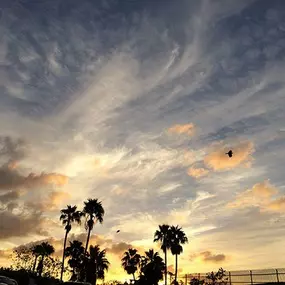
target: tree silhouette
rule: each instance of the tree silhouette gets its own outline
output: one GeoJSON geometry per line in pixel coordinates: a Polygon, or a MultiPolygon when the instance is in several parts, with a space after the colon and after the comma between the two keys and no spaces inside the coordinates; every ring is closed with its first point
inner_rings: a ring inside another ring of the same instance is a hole
{"type": "Polygon", "coordinates": [[[65,234],[62,259],[62,264],[60,280],[62,281],[63,273],[64,269],[64,265],[65,251],[68,233],[69,233],[72,227],[72,223],[76,222],[76,223],[80,224],[82,215],[83,214],[79,211],[77,211],[77,206],[73,206],[67,205],[67,208],[61,210],[61,214],[60,219],[65,227],[65,234]]]}
{"type": "Polygon", "coordinates": [[[85,249],[85,253],[87,253],[88,246],[90,238],[90,235],[95,223],[98,221],[102,224],[104,215],[105,212],[101,202],[98,201],[98,199],[88,199],[87,202],[84,202],[83,214],[86,218],[85,227],[88,232],[85,249]]]}
{"type": "Polygon", "coordinates": [[[170,230],[170,226],[165,224],[161,225],[159,225],[159,230],[156,230],[155,234],[154,235],[154,242],[160,242],[161,246],[162,251],[163,250],[165,257],[164,264],[165,262],[165,285],[167,285],[167,250],[171,248],[171,243],[170,230]]]}
{"type": "Polygon", "coordinates": [[[131,275],[132,274],[133,276],[134,281],[135,279],[135,272],[137,271],[140,264],[141,257],[138,253],[136,249],[131,248],[127,251],[125,252],[123,258],[121,259],[122,263],[122,266],[127,273],[131,275]]]}
{"type": "Polygon", "coordinates": [[[176,285],[177,281],[178,263],[178,255],[180,255],[183,251],[183,249],[182,245],[188,242],[188,238],[186,236],[184,232],[181,227],[175,226],[171,226],[170,229],[171,243],[170,248],[173,255],[175,255],[175,277],[174,281],[176,285]]]}
{"type": "Polygon", "coordinates": [[[79,277],[79,272],[82,267],[82,266],[84,255],[85,250],[83,246],[82,242],[75,240],[69,243],[71,244],[66,248],[65,252],[65,256],[68,257],[69,257],[68,263],[72,270],[72,274],[71,279],[73,281],[77,281],[79,277]]]}
{"type": "Polygon", "coordinates": [[[105,271],[107,271],[109,267],[109,262],[106,257],[106,251],[105,249],[101,251],[99,246],[98,245],[94,246],[90,245],[89,251],[88,255],[83,258],[85,258],[84,267],[86,279],[86,281],[92,284],[92,285],[96,285],[97,279],[104,279],[105,277],[105,271]]]}
{"type": "Polygon", "coordinates": [[[151,285],[157,285],[159,281],[163,279],[163,274],[165,270],[165,265],[162,258],[159,256],[158,252],[154,252],[154,251],[155,250],[151,249],[150,250],[145,252],[145,257],[144,255],[141,270],[142,275],[141,278],[144,283],[151,285]]]}
{"type": "Polygon", "coordinates": [[[34,245],[31,250],[33,256],[35,257],[32,271],[35,272],[37,261],[38,258],[41,254],[42,249],[41,245],[37,244],[38,245],[34,245]]]}
{"type": "Polygon", "coordinates": [[[41,258],[37,267],[37,271],[40,277],[42,275],[44,263],[44,258],[47,257],[48,257],[54,253],[54,251],[55,251],[53,246],[47,242],[43,242],[39,245],[41,246],[41,250],[40,254],[41,258]]]}
{"type": "Polygon", "coordinates": [[[212,270],[212,272],[206,274],[206,282],[204,282],[208,285],[226,285],[228,281],[228,278],[224,278],[226,277],[226,271],[222,268],[220,268],[215,274],[212,270]]]}

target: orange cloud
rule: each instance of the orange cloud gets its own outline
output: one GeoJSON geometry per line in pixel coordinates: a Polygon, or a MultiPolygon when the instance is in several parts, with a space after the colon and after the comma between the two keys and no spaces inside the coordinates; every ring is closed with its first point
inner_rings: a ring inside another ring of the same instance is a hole
{"type": "Polygon", "coordinates": [[[279,198],[278,198],[274,200],[269,203],[268,202],[267,209],[268,210],[276,212],[285,212],[285,198],[284,196],[279,198]]]}
{"type": "Polygon", "coordinates": [[[52,210],[58,208],[59,205],[64,201],[70,198],[72,196],[69,193],[65,192],[53,191],[48,195],[48,199],[46,204],[49,209],[52,210]]]}
{"type": "MultiPolygon", "coordinates": [[[[167,271],[173,273],[175,272],[175,268],[173,264],[172,264],[168,266],[167,267],[167,271]]],[[[178,272],[181,273],[183,271],[182,268],[178,268],[178,272]]]]}
{"type": "Polygon", "coordinates": [[[194,124],[190,123],[188,124],[177,124],[173,126],[168,129],[168,132],[172,133],[181,134],[179,135],[183,134],[186,134],[191,136],[193,135],[195,130],[194,128],[194,124]]]}
{"type": "Polygon", "coordinates": [[[190,167],[187,172],[189,176],[191,176],[195,178],[199,178],[204,176],[208,174],[210,172],[207,169],[203,168],[198,168],[190,167]]]}
{"type": "Polygon", "coordinates": [[[30,183],[49,184],[54,184],[58,186],[62,186],[68,183],[68,177],[64,175],[55,173],[48,173],[50,174],[43,173],[39,175],[36,175],[32,173],[30,175],[26,177],[26,183],[30,184],[30,183]]]}
{"type": "Polygon", "coordinates": [[[231,169],[241,165],[248,167],[252,159],[251,155],[254,151],[254,144],[251,142],[242,142],[239,144],[234,145],[230,148],[233,150],[233,157],[229,157],[224,153],[228,152],[229,148],[228,146],[224,146],[220,144],[211,152],[205,157],[204,162],[206,165],[216,171],[226,170],[227,169],[231,169]]]}
{"type": "MultiPolygon", "coordinates": [[[[253,187],[237,195],[236,199],[235,201],[228,204],[228,207],[233,208],[242,208],[250,206],[267,207],[268,203],[272,203],[270,201],[273,195],[277,194],[279,190],[269,183],[269,180],[265,180],[264,182],[255,184],[253,187]]],[[[272,207],[274,207],[274,204],[272,204],[272,207]]]]}
{"type": "Polygon", "coordinates": [[[17,168],[19,164],[19,161],[11,161],[8,163],[8,167],[11,171],[12,170],[17,168]]]}

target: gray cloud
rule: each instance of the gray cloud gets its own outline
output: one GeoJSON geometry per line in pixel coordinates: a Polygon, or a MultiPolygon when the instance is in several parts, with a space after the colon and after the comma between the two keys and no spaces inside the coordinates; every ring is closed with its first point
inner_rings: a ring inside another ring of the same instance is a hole
{"type": "Polygon", "coordinates": [[[30,212],[26,213],[25,212],[19,213],[14,213],[13,211],[5,210],[0,210],[0,218],[1,222],[0,229],[0,239],[3,240],[12,238],[17,237],[22,237],[20,238],[26,237],[32,234],[45,235],[44,228],[43,223],[44,225],[44,220],[41,213],[34,212],[30,212]]]}
{"type": "Polygon", "coordinates": [[[226,255],[224,254],[213,254],[213,253],[209,251],[206,251],[199,254],[203,257],[203,261],[206,262],[212,262],[217,263],[222,262],[226,260],[226,255]]]}

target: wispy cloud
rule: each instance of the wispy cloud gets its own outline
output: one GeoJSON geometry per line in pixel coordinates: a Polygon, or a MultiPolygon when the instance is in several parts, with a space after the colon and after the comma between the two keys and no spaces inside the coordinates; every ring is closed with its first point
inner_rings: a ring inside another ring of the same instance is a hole
{"type": "MultiPolygon", "coordinates": [[[[52,10],[47,2],[27,4],[23,2],[4,10],[1,20],[2,37],[0,46],[1,66],[0,128],[1,132],[0,168],[1,214],[8,222],[14,221],[15,227],[9,233],[7,226],[3,231],[3,244],[25,242],[29,236],[40,237],[50,234],[41,232],[46,222],[51,225],[53,237],[60,240],[62,233],[57,220],[56,208],[64,207],[65,203],[77,204],[80,209],[85,198],[92,197],[102,199],[106,212],[105,224],[97,227],[98,234],[107,237],[120,227],[122,235],[114,237],[117,246],[107,245],[111,251],[132,243],[140,247],[140,239],[150,247],[153,233],[159,223],[165,222],[181,224],[192,238],[197,252],[207,252],[208,259],[220,259],[219,255],[232,256],[227,261],[232,268],[241,266],[239,260],[247,261],[248,266],[259,265],[263,259],[271,265],[275,261],[265,256],[271,249],[262,249],[261,245],[274,243],[269,234],[274,228],[276,243],[270,247],[276,253],[283,234],[282,222],[271,224],[272,219],[280,219],[283,214],[284,177],[282,167],[285,156],[283,139],[277,132],[283,128],[284,98],[283,26],[285,17],[280,2],[240,1],[182,1],[178,5],[169,1],[162,6],[157,2],[119,5],[116,1],[93,2],[88,0],[82,5],[73,0],[65,6],[55,2],[52,10]],[[234,150],[232,159],[224,154],[230,149],[234,150]],[[25,229],[18,227],[23,217],[25,229]],[[31,229],[32,216],[37,226],[31,229]],[[21,214],[22,208],[28,214],[24,218],[21,214]],[[230,203],[236,203],[236,207],[225,207],[230,203]],[[232,245],[233,239],[237,243],[236,250],[232,245]],[[69,194],[65,200],[63,192],[69,194]],[[253,244],[253,237],[259,239],[253,244]],[[254,254],[260,258],[254,261],[254,254]]],[[[191,264],[182,255],[181,266],[194,270],[200,263],[191,264]]],[[[213,263],[202,264],[210,270],[213,263]]],[[[191,246],[187,245],[184,251],[192,251],[191,246]]]]}

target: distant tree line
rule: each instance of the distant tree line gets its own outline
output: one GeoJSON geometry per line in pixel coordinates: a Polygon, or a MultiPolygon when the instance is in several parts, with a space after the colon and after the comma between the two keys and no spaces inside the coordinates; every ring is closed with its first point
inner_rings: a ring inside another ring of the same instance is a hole
{"type": "MultiPolygon", "coordinates": [[[[13,255],[13,268],[19,270],[24,270],[33,274],[38,277],[55,278],[63,279],[63,275],[68,276],[70,281],[84,281],[96,285],[98,279],[105,279],[105,273],[109,268],[110,264],[106,255],[106,249],[100,249],[99,245],[89,245],[92,230],[98,221],[102,225],[105,212],[101,202],[96,199],[88,199],[84,204],[82,211],[79,211],[76,206],[69,205],[60,211],[60,218],[65,231],[63,246],[62,260],[53,257],[55,250],[53,246],[47,241],[27,246],[21,246],[14,250],[13,255]],[[84,219],[84,225],[87,232],[87,237],[85,247],[81,241],[76,240],[68,241],[68,236],[71,231],[74,224],[80,225],[84,219]],[[67,259],[67,266],[65,266],[65,259],[67,259]]],[[[136,285],[157,285],[159,281],[164,279],[165,285],[167,285],[167,278],[168,274],[174,277],[172,284],[178,285],[178,257],[183,251],[183,245],[188,243],[188,239],[181,227],[164,224],[159,226],[154,235],[154,242],[158,242],[164,255],[163,259],[159,254],[152,249],[147,250],[141,256],[136,248],[130,248],[122,255],[121,264],[126,273],[131,275],[131,282],[136,285]],[[169,250],[175,258],[175,273],[167,271],[168,254],[169,250]]],[[[213,283],[202,281],[194,278],[190,281],[190,285],[216,284],[219,280],[224,280],[224,271],[219,270],[217,273],[209,273],[208,279],[213,283]]]]}

